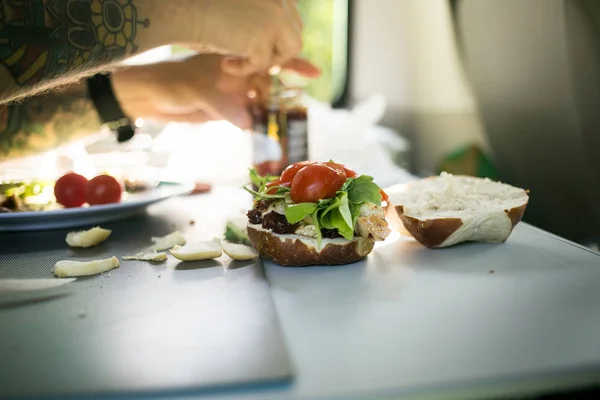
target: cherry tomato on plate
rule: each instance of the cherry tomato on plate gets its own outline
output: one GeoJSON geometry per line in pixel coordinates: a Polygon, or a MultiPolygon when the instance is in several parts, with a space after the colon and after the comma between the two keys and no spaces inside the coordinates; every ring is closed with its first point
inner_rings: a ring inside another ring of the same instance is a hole
{"type": "Polygon", "coordinates": [[[310,202],[316,202],[320,200],[334,197],[336,193],[346,181],[346,174],[338,169],[335,169],[323,164],[311,164],[302,167],[295,175],[292,182],[290,194],[292,199],[295,203],[310,202]]]}
{"type": "Polygon", "coordinates": [[[85,201],[91,205],[96,205],[114,203],[118,203],[121,199],[123,189],[121,184],[113,177],[109,175],[98,175],[88,182],[85,189],[85,201]]]}
{"type": "Polygon", "coordinates": [[[85,202],[85,190],[88,180],[84,176],[71,172],[62,176],[55,182],[54,189],[54,194],[57,202],[67,208],[78,207],[82,206],[85,202]]]}

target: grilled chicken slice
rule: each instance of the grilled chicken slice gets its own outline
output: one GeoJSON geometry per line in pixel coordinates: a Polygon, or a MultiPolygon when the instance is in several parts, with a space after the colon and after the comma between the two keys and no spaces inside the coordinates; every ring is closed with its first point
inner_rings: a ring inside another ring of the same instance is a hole
{"type": "Polygon", "coordinates": [[[382,241],[386,239],[390,232],[387,221],[383,218],[375,214],[365,216],[361,216],[357,219],[356,226],[356,230],[359,235],[364,238],[368,238],[372,239],[376,241],[382,241]]]}

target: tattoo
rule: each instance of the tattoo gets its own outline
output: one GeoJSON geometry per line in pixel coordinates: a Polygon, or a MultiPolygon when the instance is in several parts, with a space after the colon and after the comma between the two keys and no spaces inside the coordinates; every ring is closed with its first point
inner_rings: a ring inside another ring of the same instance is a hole
{"type": "Polygon", "coordinates": [[[32,97],[21,103],[4,106],[0,106],[0,160],[5,160],[10,158],[33,155],[37,153],[51,150],[60,145],[94,132],[98,132],[102,124],[92,103],[83,93],[64,93],[58,92],[47,96],[40,96],[32,97]]]}
{"type": "Polygon", "coordinates": [[[138,26],[149,27],[149,19],[139,20],[137,9],[132,0],[0,0],[0,64],[7,68],[16,85],[22,87],[35,85],[45,80],[72,73],[106,62],[120,60],[136,52],[136,40],[138,26]]]}

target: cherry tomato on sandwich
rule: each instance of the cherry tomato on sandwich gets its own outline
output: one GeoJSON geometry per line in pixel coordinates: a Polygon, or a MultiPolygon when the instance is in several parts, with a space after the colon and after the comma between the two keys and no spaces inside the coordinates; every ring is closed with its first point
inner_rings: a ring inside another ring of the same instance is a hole
{"type": "Polygon", "coordinates": [[[292,199],[295,203],[310,202],[316,202],[322,199],[332,198],[341,187],[346,180],[346,174],[336,169],[332,168],[326,165],[314,163],[304,166],[298,170],[293,179],[291,186],[290,194],[292,199]]]}
{"type": "MultiPolygon", "coordinates": [[[[331,167],[340,170],[338,169],[343,169],[348,179],[349,178],[353,178],[358,176],[358,174],[353,170],[349,168],[342,164],[331,162],[326,162],[325,164],[331,167]]],[[[381,188],[380,192],[382,199],[383,202],[388,202],[389,198],[386,192],[382,189],[381,188]]]]}
{"type": "Polygon", "coordinates": [[[386,192],[382,189],[381,188],[380,193],[382,197],[382,202],[387,202],[385,203],[389,202],[389,197],[386,192]]]}
{"type": "Polygon", "coordinates": [[[329,162],[323,163],[335,169],[341,170],[345,173],[347,178],[353,178],[358,176],[358,174],[353,170],[349,168],[342,164],[331,162],[329,162]]]}
{"type": "Polygon", "coordinates": [[[85,195],[86,202],[92,205],[96,205],[113,203],[117,203],[121,200],[122,192],[122,186],[115,178],[109,175],[99,175],[90,180],[86,186],[85,195]]]}
{"type": "Polygon", "coordinates": [[[82,206],[85,202],[85,190],[88,180],[83,176],[72,172],[64,175],[57,180],[54,186],[54,194],[57,202],[67,208],[82,206]]]}
{"type": "Polygon", "coordinates": [[[267,194],[276,194],[277,190],[277,187],[282,186],[289,186],[290,184],[291,183],[285,184],[281,184],[283,183],[279,180],[281,179],[279,179],[269,182],[265,185],[267,187],[265,188],[270,188],[267,192],[267,194]]]}
{"type": "Polygon", "coordinates": [[[308,165],[317,164],[316,162],[306,161],[301,161],[303,162],[298,162],[290,165],[284,169],[280,176],[279,181],[281,186],[290,186],[295,176],[299,170],[308,165]]]}

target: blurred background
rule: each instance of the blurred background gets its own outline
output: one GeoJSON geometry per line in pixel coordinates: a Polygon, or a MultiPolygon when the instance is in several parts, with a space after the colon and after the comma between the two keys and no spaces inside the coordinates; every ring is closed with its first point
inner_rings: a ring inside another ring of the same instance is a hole
{"type": "MultiPolygon", "coordinates": [[[[445,171],[497,179],[531,190],[531,201],[524,220],[549,231],[591,247],[596,246],[600,228],[600,209],[596,206],[600,193],[600,1],[590,0],[298,0],[305,26],[303,55],[322,68],[323,75],[305,86],[309,104],[309,142],[311,158],[340,157],[362,171],[376,176],[383,187],[400,181],[408,175],[425,176],[445,171]]],[[[251,164],[251,146],[249,135],[222,121],[200,125],[174,124],[161,125],[148,121],[138,121],[142,132],[129,142],[118,146],[110,132],[100,132],[93,141],[78,144],[35,158],[36,173],[55,174],[57,170],[73,168],[152,176],[162,179],[187,179],[214,182],[238,182],[251,164]]],[[[136,57],[131,63],[153,62],[187,52],[186,48],[165,47],[136,57]]],[[[30,173],[32,162],[22,160],[3,164],[2,175],[13,177],[30,173]]]]}

